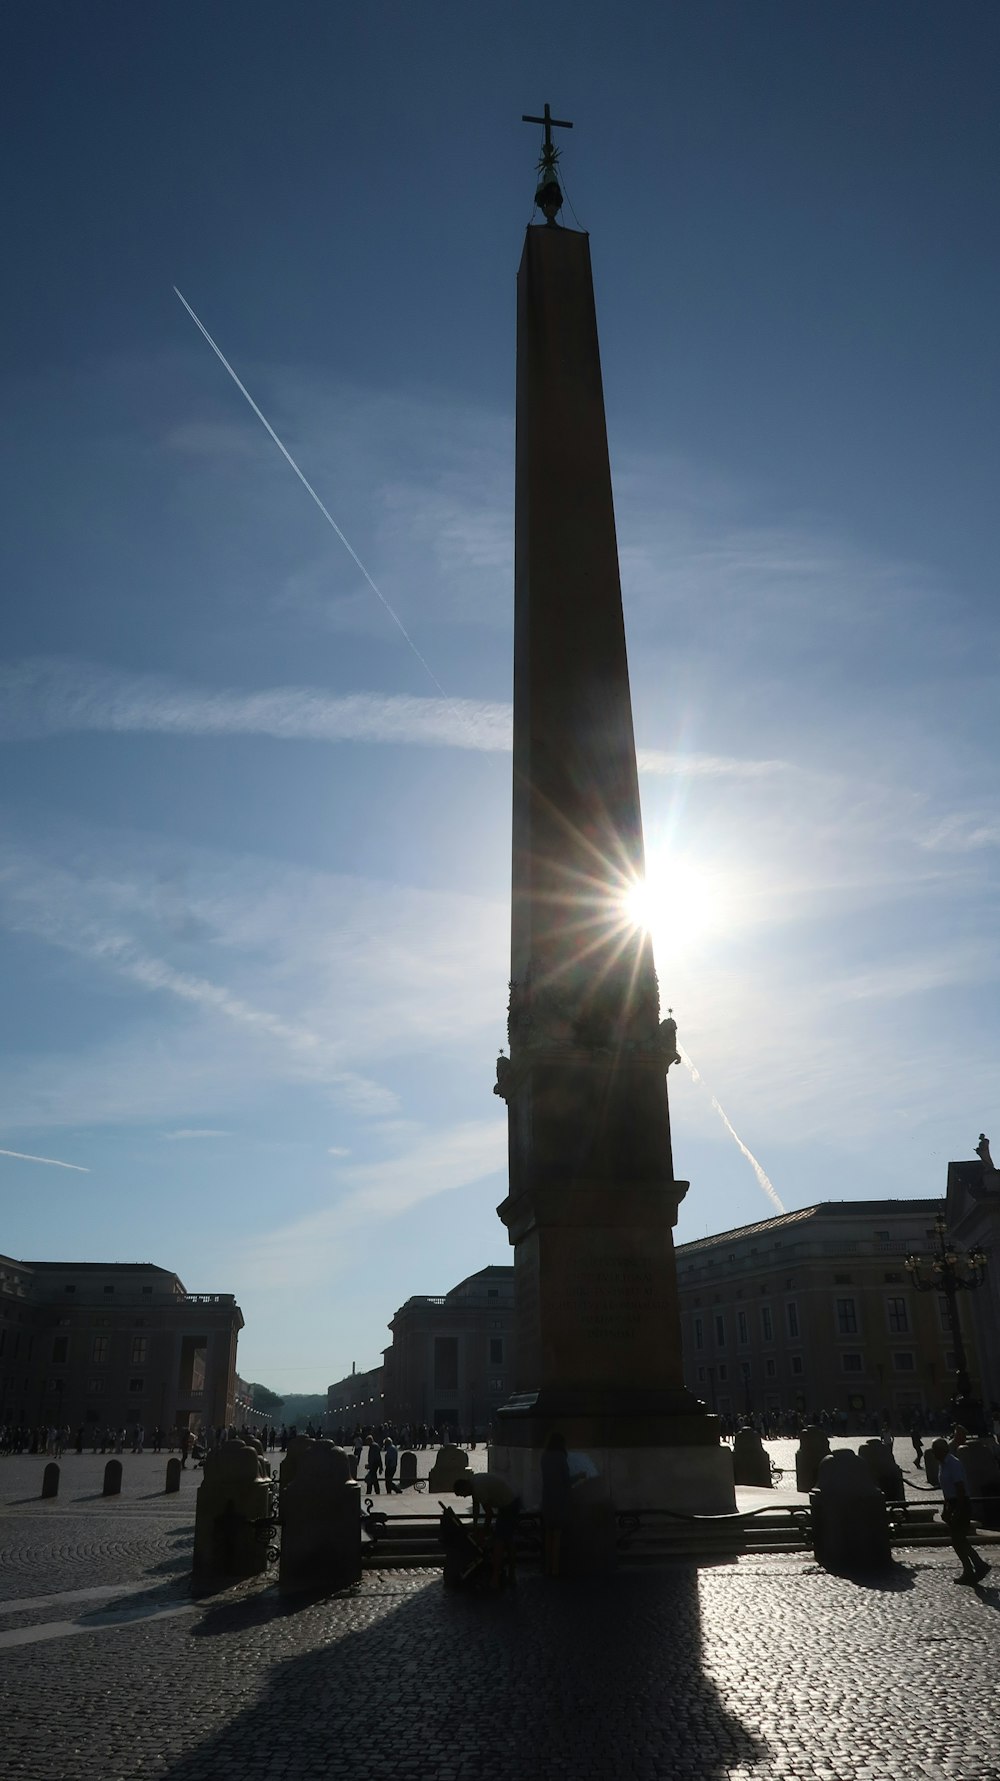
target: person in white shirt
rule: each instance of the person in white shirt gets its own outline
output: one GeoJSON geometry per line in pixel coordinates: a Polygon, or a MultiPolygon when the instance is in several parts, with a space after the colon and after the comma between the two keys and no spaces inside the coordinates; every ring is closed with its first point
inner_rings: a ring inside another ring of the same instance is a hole
{"type": "Polygon", "coordinates": [[[966,1472],[958,1453],[951,1450],[946,1439],[938,1438],[932,1445],[932,1451],[940,1463],[939,1481],[944,1499],[942,1517],[948,1529],[951,1543],[963,1567],[962,1574],[953,1580],[956,1584],[976,1586],[991,1569],[972,1546],[969,1536],[971,1528],[972,1516],[966,1472]]]}

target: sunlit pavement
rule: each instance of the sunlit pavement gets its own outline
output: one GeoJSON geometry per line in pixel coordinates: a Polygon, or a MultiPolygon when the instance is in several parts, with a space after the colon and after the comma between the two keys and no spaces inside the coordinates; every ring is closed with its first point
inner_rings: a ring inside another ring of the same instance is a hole
{"type": "Polygon", "coordinates": [[[438,1572],[373,1572],[355,1594],[288,1610],[270,1586],[251,1585],[193,1604],[187,1591],[194,1494],[201,1473],[184,1474],[180,1496],[162,1496],[165,1457],[124,1455],[125,1489],[121,1499],[100,1498],[101,1459],[65,1457],[59,1499],[38,1502],[42,1460],[0,1458],[0,1688],[5,1772],[37,1781],[192,1777],[322,1776],[378,1770],[379,1775],[593,1777],[747,1776],[874,1781],[905,1775],[1000,1781],[995,1701],[1000,1634],[1000,1588],[956,1589],[948,1551],[904,1552],[890,1577],[866,1585],[826,1576],[806,1557],[750,1558],[702,1569],[683,1564],[591,1582],[523,1577],[516,1592],[498,1599],[446,1596],[438,1572]]]}

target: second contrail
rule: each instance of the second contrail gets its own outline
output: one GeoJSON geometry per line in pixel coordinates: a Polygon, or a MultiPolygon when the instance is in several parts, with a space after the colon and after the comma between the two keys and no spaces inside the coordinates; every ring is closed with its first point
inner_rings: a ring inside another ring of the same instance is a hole
{"type": "Polygon", "coordinates": [[[211,335],[178,287],[173,286],[175,293],[189,315],[271,438],[355,563],[372,591],[385,609],[437,690],[444,695],[444,689],[408,633],[400,618],[382,592],[333,517],[273,428],[211,335]]]}
{"type": "Polygon", "coordinates": [[[710,1090],[690,1057],[682,1047],[678,1047],[680,1058],[689,1071],[693,1081],[702,1085],[708,1094],[713,1108],[737,1146],[752,1168],[759,1184],[765,1194],[779,1213],[784,1214],[786,1209],[762,1166],[739,1136],[714,1093],[710,1090]]]}

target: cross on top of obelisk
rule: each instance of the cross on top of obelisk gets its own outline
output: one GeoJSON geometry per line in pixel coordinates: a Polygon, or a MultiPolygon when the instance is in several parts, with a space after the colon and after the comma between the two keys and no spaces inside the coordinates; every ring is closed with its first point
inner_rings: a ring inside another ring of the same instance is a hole
{"type": "Polygon", "coordinates": [[[551,131],[554,127],[573,128],[572,121],[553,119],[547,101],[544,106],[544,115],[540,117],[522,114],[522,121],[543,125],[545,133],[544,143],[538,165],[539,183],[535,196],[535,202],[545,215],[548,227],[556,227],[556,216],[564,199],[558,180],[557,166],[560,152],[553,143],[551,131]]]}

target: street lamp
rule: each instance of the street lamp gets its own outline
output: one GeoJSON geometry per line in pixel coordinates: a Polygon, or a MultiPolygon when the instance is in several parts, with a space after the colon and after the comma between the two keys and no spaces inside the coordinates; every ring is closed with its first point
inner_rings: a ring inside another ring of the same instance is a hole
{"type": "Polygon", "coordinates": [[[948,1304],[955,1356],[955,1378],[958,1396],[971,1399],[972,1388],[957,1306],[958,1295],[962,1292],[975,1290],[984,1284],[988,1255],[977,1245],[964,1256],[957,1250],[949,1238],[945,1216],[942,1211],[935,1219],[937,1248],[929,1260],[930,1276],[925,1275],[923,1258],[915,1254],[907,1255],[904,1264],[916,1291],[943,1293],[948,1304]]]}

